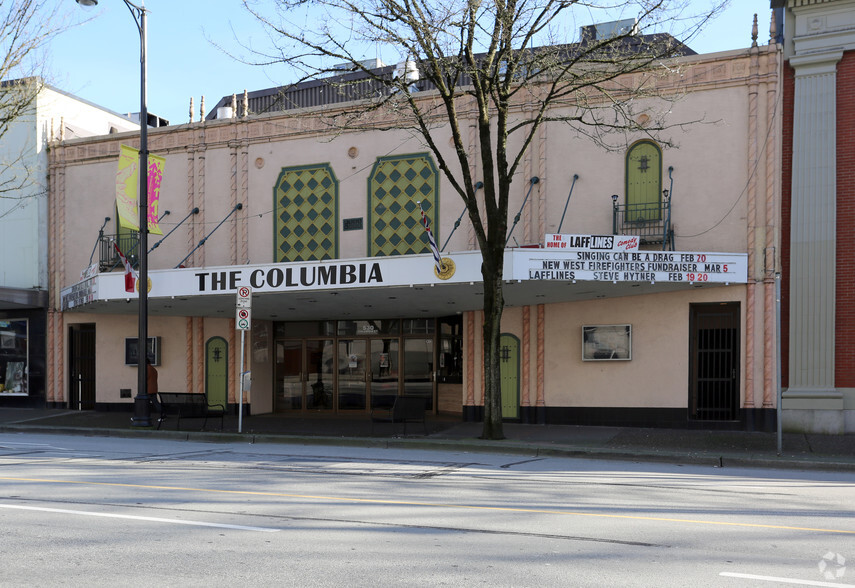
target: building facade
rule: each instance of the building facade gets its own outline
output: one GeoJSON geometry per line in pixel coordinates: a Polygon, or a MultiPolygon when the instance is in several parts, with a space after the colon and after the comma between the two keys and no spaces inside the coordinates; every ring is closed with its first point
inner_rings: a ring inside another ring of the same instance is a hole
{"type": "MultiPolygon", "coordinates": [[[[349,414],[357,418],[403,394],[422,396],[431,412],[479,420],[484,398],[480,256],[461,201],[441,174],[432,155],[407,132],[381,129],[332,134],[312,108],[237,117],[228,117],[151,130],[148,148],[166,160],[160,195],[162,239],[150,237],[149,335],[158,353],[160,390],[207,393],[210,403],[238,403],[241,363],[251,372],[251,389],[244,395],[253,414],[301,411],[349,414]],[[444,262],[437,269],[421,223],[422,210],[434,233],[444,262]],[[236,297],[241,286],[251,289],[251,318],[236,315],[236,297]],[[240,320],[251,320],[241,347],[240,320]]],[[[775,291],[780,233],[780,48],[774,43],[744,50],[684,57],[661,87],[683,98],[667,105],[670,121],[704,121],[666,131],[679,148],[666,149],[643,133],[627,137],[621,153],[604,151],[561,124],[543,126],[513,187],[511,214],[520,213],[507,239],[502,347],[502,405],[505,419],[522,422],[772,429],[776,404],[775,291]]],[[[81,281],[80,272],[89,265],[86,247],[115,208],[116,171],[120,145],[138,146],[138,135],[127,133],[96,138],[59,141],[51,149],[52,240],[65,245],[51,261],[49,405],[130,411],[136,383],[136,293],[125,293],[123,272],[108,252],[100,261],[99,271],[81,281]]],[[[110,227],[102,242],[122,242],[122,229],[110,227]]]]}
{"type": "MultiPolygon", "coordinates": [[[[135,125],[127,118],[65,93],[33,78],[22,82],[41,86],[29,111],[10,123],[0,138],[0,159],[3,163],[0,175],[0,274],[0,406],[44,406],[46,401],[47,351],[46,347],[49,280],[48,263],[49,239],[48,148],[53,140],[106,134],[133,129],[135,125]]],[[[95,242],[94,234],[88,246],[90,252],[95,242]]],[[[88,248],[84,243],[78,243],[81,248],[88,248]]]]}

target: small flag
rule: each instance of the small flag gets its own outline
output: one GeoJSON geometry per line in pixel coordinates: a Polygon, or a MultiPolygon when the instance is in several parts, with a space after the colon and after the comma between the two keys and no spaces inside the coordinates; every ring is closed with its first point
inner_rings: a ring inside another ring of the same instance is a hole
{"type": "Polygon", "coordinates": [[[116,242],[112,242],[120,258],[125,269],[125,291],[132,294],[135,290],[135,283],[137,278],[137,274],[126,257],[119,248],[116,242]]]}
{"type": "Polygon", "coordinates": [[[432,253],[435,260],[437,274],[442,273],[442,264],[439,252],[427,218],[424,211],[421,206],[421,201],[417,202],[421,213],[422,223],[425,228],[432,253]]]}

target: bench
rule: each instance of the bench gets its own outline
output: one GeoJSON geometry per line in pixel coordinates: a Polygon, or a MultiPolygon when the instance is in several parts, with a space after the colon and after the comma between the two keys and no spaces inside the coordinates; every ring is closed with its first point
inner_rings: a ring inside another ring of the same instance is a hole
{"type": "Polygon", "coordinates": [[[223,431],[223,418],[226,413],[226,408],[220,404],[209,405],[206,394],[167,392],[158,392],[161,413],[158,422],[157,430],[168,415],[173,415],[177,417],[176,430],[180,430],[180,419],[189,419],[200,418],[205,419],[201,428],[204,429],[209,417],[219,417],[221,422],[220,430],[223,431]]]}
{"type": "Polygon", "coordinates": [[[410,396],[402,395],[396,397],[392,406],[390,409],[380,409],[371,411],[371,433],[374,434],[374,423],[403,423],[403,434],[406,435],[406,423],[421,422],[424,428],[425,435],[427,434],[426,421],[426,398],[419,396],[410,396]]]}

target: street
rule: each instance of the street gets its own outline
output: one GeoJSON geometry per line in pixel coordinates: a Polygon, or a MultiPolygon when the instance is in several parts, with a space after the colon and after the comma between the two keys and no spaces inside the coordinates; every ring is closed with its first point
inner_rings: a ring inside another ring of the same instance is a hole
{"type": "Polygon", "coordinates": [[[301,445],[197,442],[30,434],[0,434],[0,586],[87,585],[252,586],[788,586],[855,586],[855,481],[851,473],[723,468],[494,454],[301,445]]]}

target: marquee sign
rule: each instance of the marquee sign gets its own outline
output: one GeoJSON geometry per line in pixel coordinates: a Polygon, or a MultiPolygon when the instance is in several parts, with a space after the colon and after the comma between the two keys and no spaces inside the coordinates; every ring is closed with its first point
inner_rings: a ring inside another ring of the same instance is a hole
{"type": "MultiPolygon", "coordinates": [[[[482,282],[480,251],[468,251],[448,255],[456,265],[455,274],[444,281],[433,274],[434,260],[431,254],[308,262],[189,268],[150,271],[155,276],[149,298],[224,295],[239,296],[243,293],[263,293],[395,287],[419,285],[474,284],[482,282]]],[[[628,244],[620,244],[624,236],[601,236],[573,236],[553,242],[569,244],[567,248],[514,249],[505,251],[505,279],[523,282],[548,280],[561,281],[707,283],[747,283],[747,255],[743,253],[718,253],[627,250],[628,244]],[[590,248],[573,248],[587,242],[590,248]]],[[[62,310],[83,307],[92,302],[129,299],[124,290],[124,274],[120,272],[102,273],[62,290],[62,310]]]]}
{"type": "Polygon", "coordinates": [[[741,254],[656,251],[611,251],[581,250],[561,252],[547,252],[534,250],[525,263],[514,263],[514,280],[533,280],[637,282],[747,283],[747,255],[741,254]]]}

